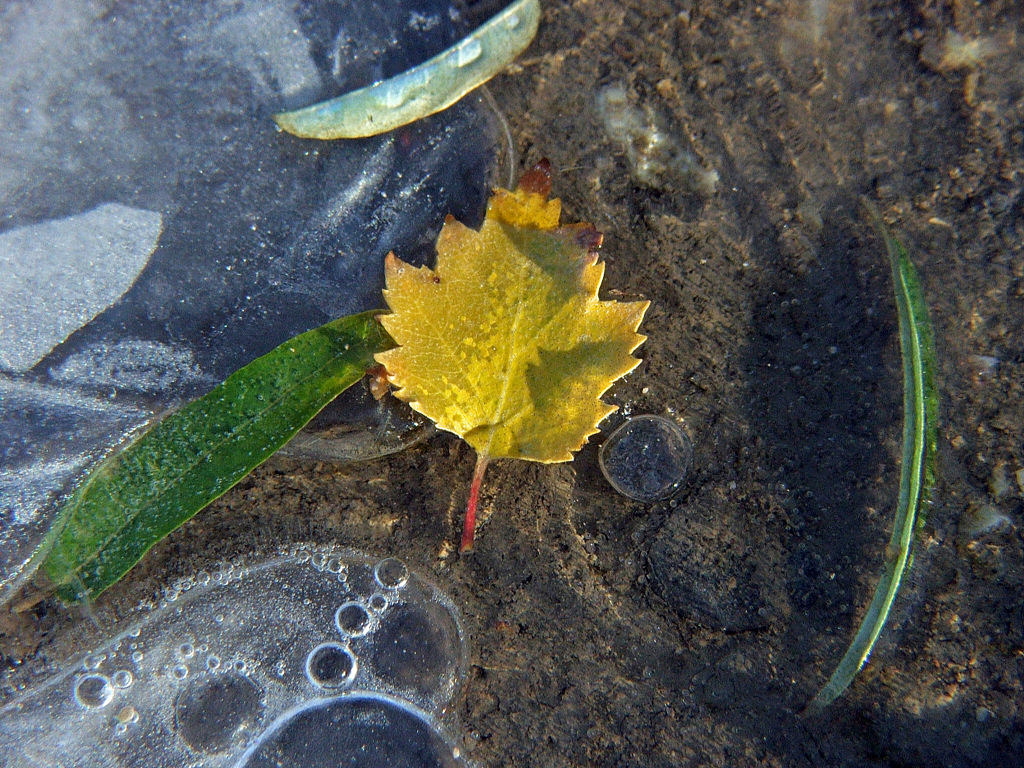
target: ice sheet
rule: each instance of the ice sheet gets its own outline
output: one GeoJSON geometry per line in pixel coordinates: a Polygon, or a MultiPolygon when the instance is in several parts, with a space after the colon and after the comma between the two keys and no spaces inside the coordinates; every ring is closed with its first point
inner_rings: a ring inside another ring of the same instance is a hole
{"type": "Polygon", "coordinates": [[[12,372],[26,372],[73,332],[90,321],[124,294],[141,272],[155,248],[162,227],[159,214],[114,203],[107,203],[85,213],[54,221],[19,227],[0,233],[0,356],[0,368],[12,372]]]}
{"type": "MultiPolygon", "coordinates": [[[[271,113],[328,97],[399,72],[443,50],[460,35],[452,3],[445,0],[372,1],[268,0],[128,3],[44,0],[4,4],[0,12],[0,238],[7,265],[0,274],[0,370],[7,371],[0,409],[0,520],[0,591],[21,568],[24,540],[31,542],[80,473],[157,413],[201,394],[233,371],[289,337],[342,315],[381,306],[382,258],[390,250],[415,263],[431,258],[433,241],[447,212],[468,223],[480,219],[498,156],[498,127],[479,99],[469,98],[446,112],[382,137],[346,142],[307,142],[277,131],[271,113]],[[45,461],[31,441],[48,447],[45,461]]],[[[392,417],[360,404],[358,415],[380,424],[392,417]]]]}
{"type": "Polygon", "coordinates": [[[374,768],[411,765],[448,768],[465,766],[442,730],[455,719],[451,704],[466,675],[466,648],[457,611],[446,595],[394,558],[376,559],[342,548],[298,546],[279,557],[251,564],[233,563],[169,585],[160,604],[110,638],[0,708],[0,764],[38,768],[148,768],[341,765],[374,768]]]}

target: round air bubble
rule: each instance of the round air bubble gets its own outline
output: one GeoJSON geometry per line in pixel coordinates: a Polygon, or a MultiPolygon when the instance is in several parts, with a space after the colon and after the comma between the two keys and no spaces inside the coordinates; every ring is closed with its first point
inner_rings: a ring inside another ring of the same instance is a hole
{"type": "Polygon", "coordinates": [[[606,480],[621,494],[640,501],[652,502],[672,495],[684,481],[692,463],[693,449],[691,441],[679,425],[663,417],[652,415],[644,415],[630,418],[609,436],[599,450],[599,463],[606,480]]]}
{"type": "Polygon", "coordinates": [[[383,589],[399,589],[404,586],[408,579],[408,570],[404,563],[395,558],[387,558],[382,560],[375,566],[374,573],[377,582],[383,589]]]}
{"type": "Polygon", "coordinates": [[[109,679],[105,675],[91,674],[82,677],[76,682],[74,694],[76,702],[85,708],[98,708],[106,706],[113,698],[114,690],[109,679]]]}
{"type": "Polygon", "coordinates": [[[467,672],[467,655],[460,621],[452,603],[441,591],[393,558],[371,557],[338,547],[292,545],[281,556],[238,565],[231,579],[211,579],[144,613],[77,658],[51,660],[61,671],[0,707],[0,765],[12,745],[41,765],[68,764],[92,768],[214,766],[266,765],[273,758],[293,766],[387,765],[460,765],[435,723],[453,726],[453,702],[467,672]],[[333,709],[325,697],[364,703],[333,709]],[[316,734],[317,727],[335,722],[342,731],[316,734]],[[354,755],[347,745],[366,742],[365,756],[354,755]],[[338,759],[317,751],[326,745],[340,750],[338,759]],[[376,596],[388,604],[380,613],[370,608],[376,596]],[[336,564],[347,578],[340,580],[326,564],[336,564]],[[399,739],[387,745],[371,739],[399,739]]]}
{"type": "Polygon", "coordinates": [[[326,689],[340,689],[351,683],[356,674],[357,662],[351,651],[344,647],[335,643],[325,643],[315,648],[309,655],[306,662],[306,675],[313,684],[326,689]]]}
{"type": "Polygon", "coordinates": [[[379,695],[353,695],[322,699],[284,715],[245,757],[240,768],[377,768],[458,768],[463,765],[454,749],[426,714],[398,699],[379,695]]]}
{"type": "Polygon", "coordinates": [[[369,630],[373,619],[366,607],[361,603],[352,601],[341,605],[335,613],[335,623],[339,631],[344,635],[350,637],[356,637],[366,634],[369,630]]]}

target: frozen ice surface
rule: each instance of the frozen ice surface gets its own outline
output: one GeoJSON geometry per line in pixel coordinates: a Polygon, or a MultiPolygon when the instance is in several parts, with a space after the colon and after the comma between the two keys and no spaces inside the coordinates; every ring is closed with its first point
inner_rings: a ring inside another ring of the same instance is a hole
{"type": "Polygon", "coordinates": [[[269,95],[278,95],[288,102],[311,94],[319,80],[319,73],[311,55],[306,36],[300,31],[298,21],[291,7],[262,0],[246,0],[221,19],[215,17],[211,30],[210,40],[213,45],[219,47],[231,61],[248,72],[252,81],[269,95]]]}
{"type": "Polygon", "coordinates": [[[652,415],[641,415],[629,419],[616,429],[602,445],[599,454],[599,465],[608,482],[621,494],[642,501],[655,501],[669,496],[677,490],[685,479],[693,460],[693,447],[689,438],[679,425],[663,417],[652,415]]]}
{"type": "Polygon", "coordinates": [[[183,766],[364,766],[434,766],[450,768],[463,765],[445,732],[453,717],[450,706],[466,672],[466,650],[457,611],[445,595],[394,558],[374,560],[353,551],[328,547],[298,547],[278,557],[251,565],[237,563],[178,582],[167,589],[160,604],[115,637],[68,664],[65,669],[0,708],[0,764],[14,767],[109,768],[179,768],[183,766]]]}
{"type": "MultiPolygon", "coordinates": [[[[346,142],[310,142],[279,132],[269,116],[399,73],[448,47],[462,34],[451,0],[262,0],[107,4],[81,0],[0,4],[0,307],[0,591],[21,573],[25,553],[61,498],[88,467],[157,414],[200,395],[236,369],[288,338],[339,316],[381,306],[382,260],[389,250],[416,264],[432,258],[434,239],[447,212],[469,223],[479,221],[496,169],[500,130],[480,99],[469,97],[445,112],[385,136],[346,142]]],[[[395,449],[423,431],[355,393],[333,409],[334,423],[359,425],[305,442],[307,449],[338,458],[395,449]]]]}
{"type": "Polygon", "coordinates": [[[423,715],[401,701],[378,695],[354,695],[315,701],[281,718],[281,723],[245,756],[239,768],[334,768],[338,766],[358,766],[362,768],[456,768],[463,765],[451,747],[423,715]]]}
{"type": "Polygon", "coordinates": [[[58,344],[110,306],[128,290],[144,267],[155,248],[161,231],[161,215],[108,202],[88,212],[62,219],[14,228],[0,233],[0,345],[0,371],[23,372],[31,368],[58,344]]]}
{"type": "Polygon", "coordinates": [[[117,444],[152,415],[148,410],[50,384],[13,379],[0,373],[0,557],[3,577],[13,577],[22,572],[36,546],[46,531],[50,517],[41,511],[52,509],[55,498],[87,467],[108,448],[117,444]]]}

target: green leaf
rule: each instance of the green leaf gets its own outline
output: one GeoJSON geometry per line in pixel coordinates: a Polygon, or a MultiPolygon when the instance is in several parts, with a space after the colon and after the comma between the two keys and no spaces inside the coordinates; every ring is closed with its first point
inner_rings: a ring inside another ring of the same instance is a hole
{"type": "Polygon", "coordinates": [[[373,355],[394,345],[370,312],[342,318],[293,338],[232,374],[212,391],[159,422],[124,449],[100,464],[66,502],[34,557],[65,601],[92,599],[121,578],[157,542],[215,500],[286,443],[331,400],[362,377],[373,362],[373,355]]]}
{"type": "Polygon", "coordinates": [[[911,562],[911,551],[915,530],[921,521],[920,506],[927,497],[935,479],[934,462],[937,444],[937,423],[938,397],[935,381],[936,358],[933,333],[925,300],[916,271],[904,246],[889,233],[875,207],[866,200],[865,205],[876,229],[885,242],[892,271],[899,326],[904,378],[904,411],[903,444],[899,493],[893,530],[887,549],[880,580],[868,609],[849,647],[830,678],[808,706],[808,712],[820,711],[842,694],[866,662],[886,622],[905,573],[911,562]]]}

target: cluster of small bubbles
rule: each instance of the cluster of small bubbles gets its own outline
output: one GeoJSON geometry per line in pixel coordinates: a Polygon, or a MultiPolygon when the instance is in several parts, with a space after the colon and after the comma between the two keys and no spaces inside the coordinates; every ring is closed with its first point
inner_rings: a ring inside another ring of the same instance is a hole
{"type": "Polygon", "coordinates": [[[114,730],[117,736],[122,736],[127,732],[129,725],[133,724],[139,721],[140,717],[137,709],[131,705],[127,705],[119,711],[115,717],[117,723],[114,730]]]}
{"type": "Polygon", "coordinates": [[[78,679],[75,685],[74,694],[76,702],[80,705],[87,708],[100,708],[105,706],[113,699],[114,691],[110,681],[106,676],[99,674],[87,674],[78,679]]]}
{"type": "Polygon", "coordinates": [[[155,610],[160,603],[159,599],[145,599],[140,601],[136,608],[137,611],[141,613],[149,612],[155,610]]]}
{"type": "Polygon", "coordinates": [[[352,601],[342,604],[335,613],[335,625],[344,636],[356,637],[364,635],[369,631],[371,623],[371,617],[365,606],[357,602],[352,601]]]}
{"type": "Polygon", "coordinates": [[[374,575],[375,579],[380,586],[385,589],[401,589],[407,583],[409,575],[408,569],[403,562],[395,558],[387,558],[378,562],[374,569],[374,575]]]}
{"type": "MultiPolygon", "coordinates": [[[[295,696],[336,696],[354,687],[401,687],[403,669],[421,666],[420,650],[435,652],[430,640],[410,640],[408,647],[397,640],[410,624],[405,619],[421,599],[421,587],[402,560],[394,558],[368,560],[337,547],[312,547],[302,550],[322,575],[315,575],[292,559],[283,565],[284,577],[272,570],[244,594],[249,603],[207,599],[207,592],[223,591],[217,569],[209,568],[201,595],[193,594],[160,611],[157,627],[147,619],[83,659],[75,677],[61,689],[65,707],[81,706],[80,717],[103,729],[111,750],[131,749],[132,756],[156,754],[164,745],[149,746],[149,732],[166,732],[175,742],[165,747],[173,750],[216,753],[243,747],[258,725],[265,725],[295,696]],[[272,618],[285,610],[284,602],[266,600],[275,586],[296,575],[313,589],[298,590],[294,601],[287,601],[288,615],[305,622],[322,609],[335,605],[333,638],[324,638],[322,621],[295,632],[289,641],[298,645],[299,657],[286,653],[266,658],[252,648],[248,617],[265,607],[272,618]],[[150,708],[149,695],[163,696],[171,706],[150,708]],[[280,684],[288,690],[287,701],[274,698],[280,684]],[[352,587],[333,587],[335,577],[352,582],[352,587]],[[215,635],[198,627],[215,627],[215,635]],[[393,642],[399,658],[391,659],[393,642]],[[300,602],[317,610],[299,609],[300,602]]],[[[429,699],[431,707],[445,695],[417,689],[416,696],[429,699]]],[[[414,637],[431,617],[424,613],[424,624],[412,624],[414,637]]],[[[179,580],[172,591],[179,594],[189,587],[179,580]]],[[[262,574],[265,568],[259,563],[251,573],[262,574]]],[[[428,590],[427,601],[441,598],[428,590]]],[[[420,697],[408,700],[420,707],[420,697]]]]}
{"type": "Polygon", "coordinates": [[[202,570],[197,573],[195,578],[196,582],[200,586],[206,586],[210,581],[211,577],[208,571],[202,570]]]}

